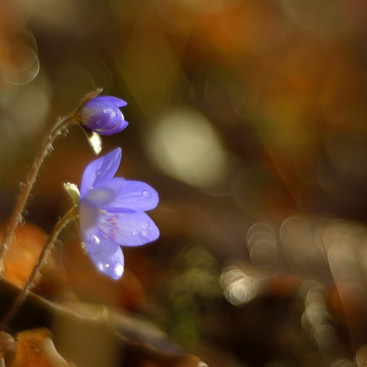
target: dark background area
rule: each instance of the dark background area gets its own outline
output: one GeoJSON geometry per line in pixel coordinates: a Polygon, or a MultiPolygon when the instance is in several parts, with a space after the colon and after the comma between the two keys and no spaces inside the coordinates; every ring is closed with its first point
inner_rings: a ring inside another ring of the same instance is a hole
{"type": "MultiPolygon", "coordinates": [[[[72,227],[63,237],[64,243],[58,251],[63,283],[79,300],[104,303],[139,313],[166,331],[173,342],[198,355],[211,366],[264,366],[268,367],[315,366],[349,367],[366,344],[367,218],[367,136],[366,111],[367,89],[367,3],[363,0],[258,0],[200,1],[180,0],[142,1],[0,0],[0,215],[4,222],[9,217],[21,182],[46,133],[55,119],[75,109],[83,96],[96,88],[127,101],[123,113],[130,126],[120,134],[103,138],[104,152],[121,145],[124,154],[118,175],[150,183],[160,193],[160,206],[150,213],[162,234],[155,243],[134,249],[124,249],[127,270],[121,282],[113,282],[98,275],[78,245],[78,237],[72,227]]],[[[48,232],[71,204],[61,185],[65,182],[80,183],[83,169],[94,157],[80,128],[72,127],[66,139],[58,139],[41,172],[25,218],[48,232]]]]}

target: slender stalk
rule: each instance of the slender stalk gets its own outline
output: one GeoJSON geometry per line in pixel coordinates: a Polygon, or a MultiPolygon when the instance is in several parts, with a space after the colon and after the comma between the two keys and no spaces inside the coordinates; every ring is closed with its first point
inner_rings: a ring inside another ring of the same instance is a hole
{"type": "Polygon", "coordinates": [[[8,226],[5,233],[0,249],[0,276],[4,270],[3,261],[3,257],[9,244],[13,238],[17,228],[22,219],[22,214],[30,193],[36,180],[37,175],[42,164],[45,158],[51,149],[53,143],[57,136],[59,136],[63,130],[66,130],[69,125],[73,123],[79,124],[79,113],[84,104],[89,100],[94,98],[102,92],[102,89],[96,89],[96,90],[86,95],[81,101],[78,108],[72,113],[58,120],[44,142],[30,170],[23,186],[8,226]]]}
{"type": "Polygon", "coordinates": [[[22,214],[30,193],[36,180],[37,175],[42,164],[45,158],[49,152],[56,137],[72,123],[74,122],[74,114],[71,114],[61,119],[59,119],[44,142],[32,166],[31,167],[20,194],[13,213],[6,231],[0,249],[0,275],[3,271],[3,257],[6,250],[13,237],[18,226],[22,219],[22,214]]]}
{"type": "Polygon", "coordinates": [[[45,246],[42,251],[34,268],[26,284],[21,291],[10,309],[3,319],[0,324],[0,330],[3,330],[6,325],[10,322],[27,296],[41,267],[42,264],[49,254],[53,245],[60,233],[69,222],[75,218],[75,206],[62,217],[56,225],[51,233],[45,246]]]}

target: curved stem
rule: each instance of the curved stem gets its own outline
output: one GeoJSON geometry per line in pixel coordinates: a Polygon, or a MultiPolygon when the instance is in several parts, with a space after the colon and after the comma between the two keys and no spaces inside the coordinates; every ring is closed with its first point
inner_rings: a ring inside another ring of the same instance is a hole
{"type": "Polygon", "coordinates": [[[59,118],[44,142],[30,170],[23,186],[8,226],[5,233],[0,249],[0,276],[4,270],[3,263],[3,257],[6,250],[13,237],[18,226],[22,219],[22,214],[28,198],[34,184],[40,168],[45,158],[51,149],[53,143],[57,136],[71,124],[74,123],[79,124],[79,114],[82,107],[87,101],[96,97],[102,92],[102,89],[96,89],[96,90],[86,95],[81,101],[78,108],[72,113],[62,118],[59,118]]]}
{"type": "Polygon", "coordinates": [[[0,249],[0,274],[3,270],[3,257],[6,250],[13,237],[18,226],[22,219],[22,213],[37,176],[40,168],[45,158],[49,152],[56,137],[74,121],[74,114],[71,114],[61,119],[59,119],[44,142],[42,147],[35,160],[30,170],[23,186],[5,234],[0,249]]]}
{"type": "Polygon", "coordinates": [[[34,268],[26,284],[10,309],[3,319],[0,324],[0,330],[2,330],[12,319],[27,296],[39,271],[42,264],[49,254],[52,247],[55,241],[60,233],[69,222],[75,218],[75,206],[62,217],[56,225],[51,233],[45,246],[42,251],[34,268]]]}

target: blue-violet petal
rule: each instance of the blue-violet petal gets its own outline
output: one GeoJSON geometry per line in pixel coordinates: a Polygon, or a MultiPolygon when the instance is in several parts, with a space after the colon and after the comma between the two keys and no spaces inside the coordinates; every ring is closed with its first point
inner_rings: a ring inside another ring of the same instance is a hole
{"type": "Polygon", "coordinates": [[[111,237],[114,240],[119,244],[126,246],[139,246],[155,240],[159,237],[159,230],[151,218],[144,212],[110,212],[106,210],[102,210],[98,222],[98,228],[104,233],[108,233],[111,237]]]}
{"type": "Polygon", "coordinates": [[[93,242],[86,242],[87,248],[92,260],[96,266],[98,270],[114,279],[119,279],[122,275],[124,271],[124,257],[120,246],[106,236],[108,238],[104,238],[100,232],[99,237],[95,236],[93,242]]]}
{"type": "Polygon", "coordinates": [[[117,148],[112,151],[106,155],[97,159],[88,165],[84,172],[80,189],[81,199],[83,199],[94,187],[103,182],[112,179],[118,168],[121,160],[122,153],[121,148],[117,148]]]}

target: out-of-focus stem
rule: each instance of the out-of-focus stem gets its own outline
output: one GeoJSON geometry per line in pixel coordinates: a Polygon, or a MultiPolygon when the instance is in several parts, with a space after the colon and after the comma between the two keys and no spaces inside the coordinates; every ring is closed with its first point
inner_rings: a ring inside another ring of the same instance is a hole
{"type": "Polygon", "coordinates": [[[53,245],[60,233],[69,222],[75,218],[75,206],[62,217],[56,225],[51,233],[45,246],[42,251],[36,264],[26,284],[23,288],[10,309],[3,319],[0,324],[0,330],[3,330],[6,325],[10,322],[27,296],[40,269],[42,264],[49,254],[51,249],[53,245]]]}

